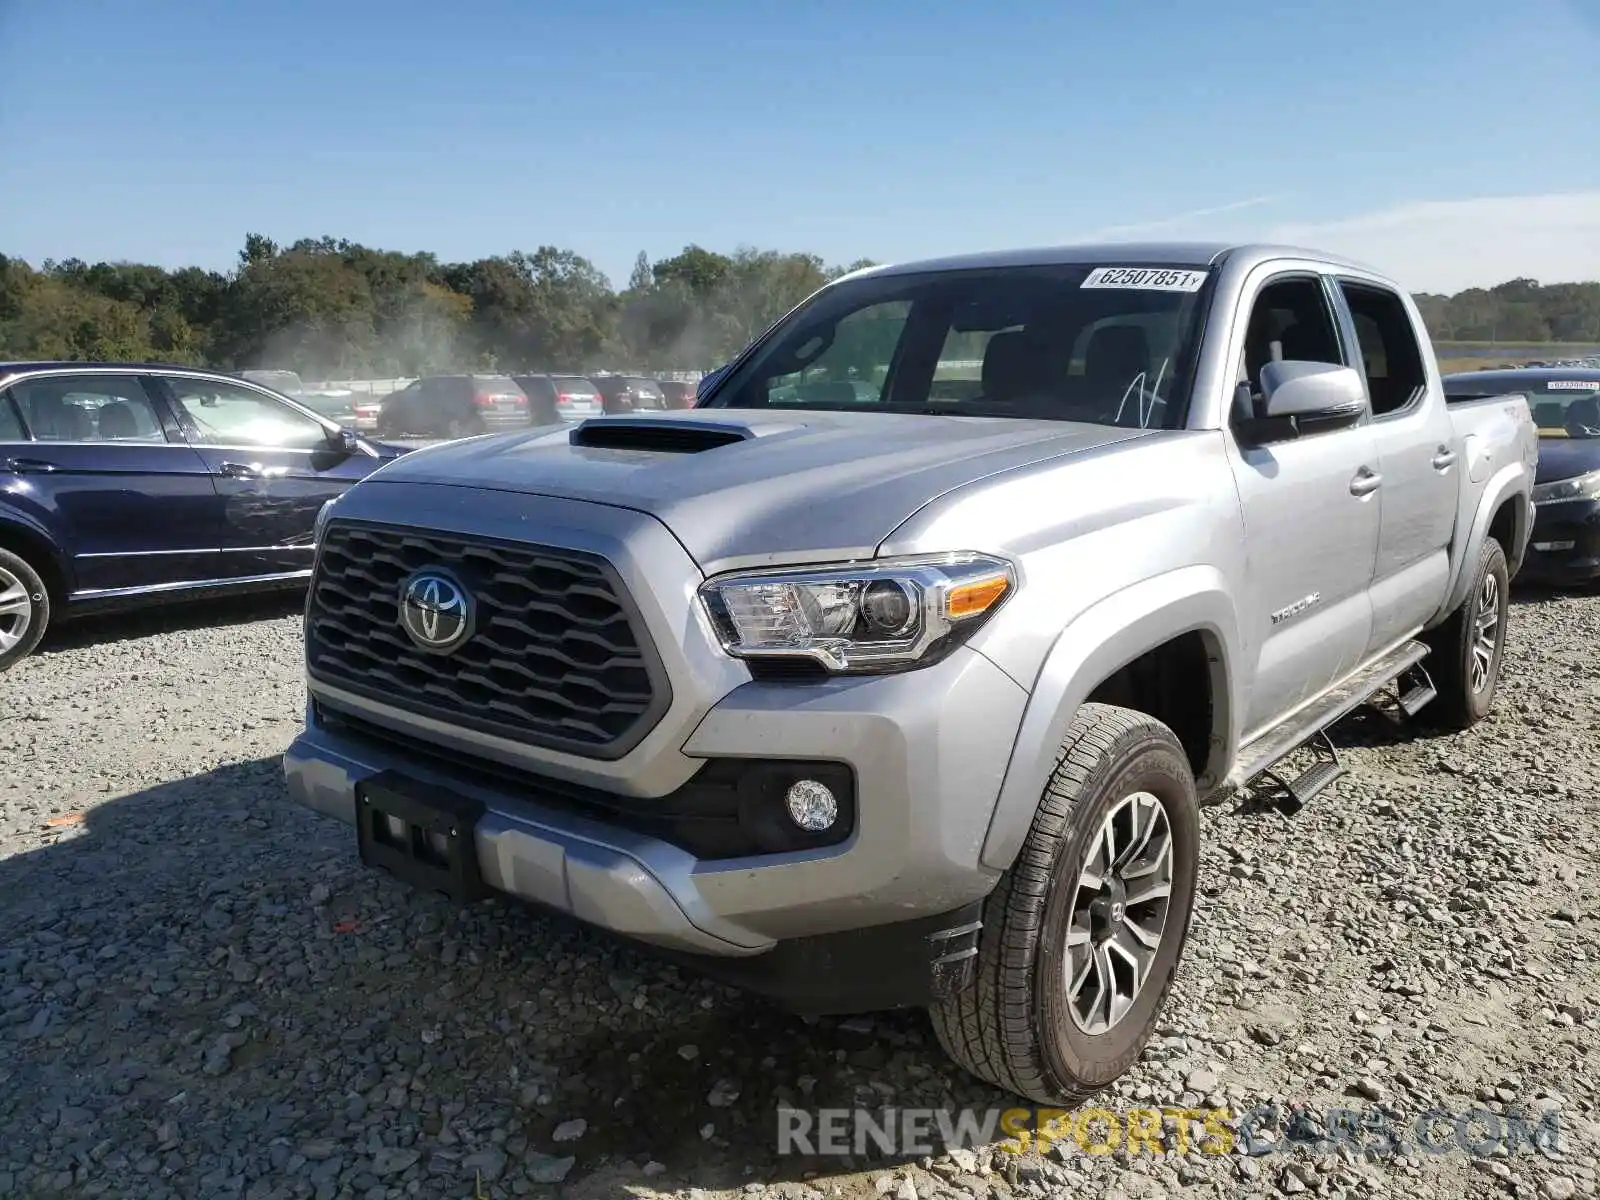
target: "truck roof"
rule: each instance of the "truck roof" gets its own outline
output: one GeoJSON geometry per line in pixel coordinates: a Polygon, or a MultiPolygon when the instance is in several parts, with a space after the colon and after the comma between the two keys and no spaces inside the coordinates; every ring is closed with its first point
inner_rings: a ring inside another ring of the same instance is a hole
{"type": "Polygon", "coordinates": [[[1376,275],[1383,274],[1369,265],[1314,249],[1265,243],[1190,242],[1093,242],[1045,247],[1022,248],[966,254],[867,268],[858,274],[904,274],[952,270],[1115,262],[1135,266],[1220,266],[1223,262],[1240,257],[1260,261],[1282,258],[1297,258],[1347,267],[1376,275]]]}

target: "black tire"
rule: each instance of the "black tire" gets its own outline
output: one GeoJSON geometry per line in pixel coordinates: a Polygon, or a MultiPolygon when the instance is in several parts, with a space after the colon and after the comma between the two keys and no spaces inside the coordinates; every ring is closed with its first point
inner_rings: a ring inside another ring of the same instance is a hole
{"type": "Polygon", "coordinates": [[[1188,935],[1198,867],[1198,810],[1193,773],[1179,742],[1167,726],[1143,713],[1102,704],[1085,704],[1072,721],[1023,847],[985,904],[975,979],[966,989],[932,1007],[931,1020],[944,1050],[960,1065],[983,1080],[1039,1104],[1072,1107],[1115,1081],[1137,1061],[1163,1007],[1188,935]],[[1172,853],[1168,908],[1151,967],[1124,1015],[1102,1032],[1085,1031],[1069,1011],[1066,943],[1081,872],[1109,814],[1138,793],[1154,795],[1166,819],[1172,853]]]}
{"type": "Polygon", "coordinates": [[[0,613],[0,673],[31,653],[45,633],[51,617],[51,598],[47,587],[37,570],[23,558],[5,549],[0,549],[0,605],[11,593],[20,592],[26,596],[26,609],[10,613],[0,613]],[[14,642],[10,642],[10,634],[19,628],[22,635],[14,642]]]}
{"type": "Polygon", "coordinates": [[[1446,621],[1423,637],[1432,650],[1425,663],[1438,695],[1420,714],[1429,724],[1462,731],[1483,719],[1492,708],[1503,660],[1509,600],[1509,572],[1503,548],[1497,540],[1488,537],[1483,544],[1466,599],[1446,621]],[[1480,622],[1489,590],[1492,594],[1493,626],[1488,668],[1480,677],[1474,669],[1480,622]]]}

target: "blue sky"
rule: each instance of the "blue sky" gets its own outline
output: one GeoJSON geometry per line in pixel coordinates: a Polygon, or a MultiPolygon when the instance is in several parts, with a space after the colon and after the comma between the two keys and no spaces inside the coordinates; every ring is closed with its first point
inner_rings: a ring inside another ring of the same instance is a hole
{"type": "Polygon", "coordinates": [[[458,260],[550,243],[580,251],[620,284],[639,250],[661,257],[689,244],[809,249],[836,263],[864,256],[884,260],[1093,237],[1292,236],[1381,262],[1415,288],[1448,289],[1525,272],[1546,279],[1600,277],[1600,0],[1358,0],[1289,6],[1251,0],[950,3],[945,0],[712,0],[460,1],[278,0],[268,3],[0,0],[0,250],[32,260],[72,256],[230,268],[247,230],[284,240],[326,234],[458,260]]]}

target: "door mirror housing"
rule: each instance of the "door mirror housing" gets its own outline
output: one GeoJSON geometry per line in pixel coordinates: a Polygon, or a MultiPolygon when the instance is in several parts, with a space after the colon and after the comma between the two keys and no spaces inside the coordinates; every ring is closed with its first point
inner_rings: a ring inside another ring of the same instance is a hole
{"type": "Polygon", "coordinates": [[[329,432],[327,440],[329,450],[347,456],[353,456],[361,452],[361,446],[359,436],[353,431],[347,428],[341,427],[329,432]]]}
{"type": "Polygon", "coordinates": [[[1358,419],[1366,409],[1365,383],[1360,373],[1347,366],[1315,362],[1285,360],[1269,362],[1261,369],[1262,398],[1257,416],[1268,419],[1295,418],[1310,418],[1333,421],[1358,419]]]}

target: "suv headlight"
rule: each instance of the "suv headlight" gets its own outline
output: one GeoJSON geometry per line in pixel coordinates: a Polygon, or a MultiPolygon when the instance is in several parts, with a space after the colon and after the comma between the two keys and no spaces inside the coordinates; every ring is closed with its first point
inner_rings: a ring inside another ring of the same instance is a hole
{"type": "Polygon", "coordinates": [[[984,623],[1016,587],[1015,572],[1007,561],[973,552],[888,559],[854,564],[735,573],[711,579],[701,586],[700,596],[727,653],[745,659],[810,658],[834,673],[880,673],[927,665],[945,656],[984,623]]]}
{"type": "Polygon", "coordinates": [[[1600,471],[1595,471],[1573,478],[1537,485],[1531,491],[1530,499],[1536,504],[1547,504],[1583,500],[1600,500],[1600,471]]]}

